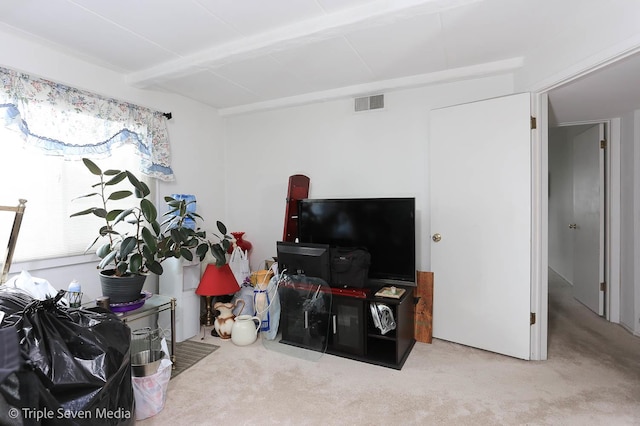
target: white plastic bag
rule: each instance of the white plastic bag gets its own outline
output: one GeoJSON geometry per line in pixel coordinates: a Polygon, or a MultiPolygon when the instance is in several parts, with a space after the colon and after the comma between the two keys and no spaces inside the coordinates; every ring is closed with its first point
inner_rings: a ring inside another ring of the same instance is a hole
{"type": "Polygon", "coordinates": [[[165,356],[161,361],[158,371],[154,374],[143,377],[132,376],[132,381],[135,403],[135,412],[136,420],[141,420],[156,415],[163,409],[165,404],[168,384],[171,378],[172,364],[168,356],[169,351],[167,346],[166,339],[162,339],[161,346],[165,356]]]}
{"type": "Polygon", "coordinates": [[[241,315],[248,315],[252,316],[255,314],[254,301],[254,288],[249,284],[243,284],[238,292],[233,296],[232,303],[236,305],[233,311],[234,315],[238,316],[241,315]],[[243,300],[245,304],[236,304],[236,300],[243,300]]]}
{"type": "Polygon", "coordinates": [[[5,286],[19,289],[25,292],[35,299],[42,300],[55,297],[58,292],[47,280],[40,278],[32,277],[30,273],[23,270],[20,274],[13,277],[6,282],[5,286]]]}
{"type": "Polygon", "coordinates": [[[274,340],[277,335],[281,309],[278,291],[278,286],[281,276],[275,275],[271,279],[267,285],[263,285],[257,284],[254,290],[254,302],[256,314],[261,320],[261,325],[260,330],[267,340],[274,340]]]}
{"type": "Polygon", "coordinates": [[[229,265],[240,287],[243,283],[250,275],[249,261],[247,252],[243,251],[240,247],[236,246],[233,251],[230,257],[229,265]]]}

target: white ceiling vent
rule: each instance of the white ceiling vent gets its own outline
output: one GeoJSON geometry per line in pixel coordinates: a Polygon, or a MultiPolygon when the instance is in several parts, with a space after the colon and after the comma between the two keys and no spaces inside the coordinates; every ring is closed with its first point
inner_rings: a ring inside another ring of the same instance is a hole
{"type": "Polygon", "coordinates": [[[375,95],[363,97],[355,98],[355,111],[357,112],[384,108],[384,97],[383,93],[378,95],[375,95]]]}

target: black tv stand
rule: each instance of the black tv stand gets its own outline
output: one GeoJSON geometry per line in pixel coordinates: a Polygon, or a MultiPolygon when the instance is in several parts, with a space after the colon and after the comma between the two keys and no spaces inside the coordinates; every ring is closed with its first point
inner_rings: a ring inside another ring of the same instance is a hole
{"type": "Polygon", "coordinates": [[[319,312],[305,312],[305,301],[316,292],[307,284],[298,283],[281,291],[281,306],[280,329],[282,333],[281,343],[316,350],[324,350],[331,354],[373,364],[401,370],[415,343],[414,332],[414,301],[412,287],[407,287],[400,298],[375,297],[377,289],[345,288],[323,288],[326,302],[319,312]],[[396,328],[384,334],[375,326],[370,308],[372,303],[383,303],[389,307],[396,323],[396,328]]]}

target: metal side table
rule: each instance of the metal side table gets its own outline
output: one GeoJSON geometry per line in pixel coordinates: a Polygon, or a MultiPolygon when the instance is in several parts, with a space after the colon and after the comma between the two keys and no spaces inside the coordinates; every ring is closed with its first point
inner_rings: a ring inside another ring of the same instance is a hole
{"type": "Polygon", "coordinates": [[[176,299],[172,297],[154,294],[139,308],[131,311],[116,314],[125,324],[136,320],[168,310],[170,310],[171,320],[171,360],[173,364],[173,368],[175,368],[176,359],[175,358],[175,315],[176,299]]]}

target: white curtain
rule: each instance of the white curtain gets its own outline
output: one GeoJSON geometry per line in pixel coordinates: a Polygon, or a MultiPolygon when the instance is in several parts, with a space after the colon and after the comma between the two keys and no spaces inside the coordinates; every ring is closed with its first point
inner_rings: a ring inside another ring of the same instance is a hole
{"type": "Polygon", "coordinates": [[[174,180],[170,162],[170,148],[166,120],[164,113],[88,92],[0,67],[0,117],[4,117],[4,124],[19,131],[25,142],[44,151],[50,155],[56,155],[71,159],[78,159],[82,157],[100,158],[109,156],[112,149],[123,144],[133,144],[140,157],[140,170],[143,174],[166,181],[174,180]]]}

